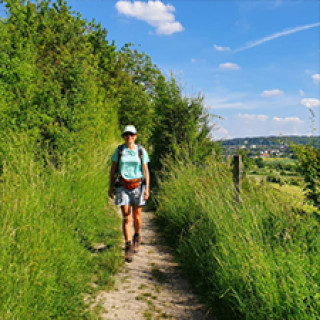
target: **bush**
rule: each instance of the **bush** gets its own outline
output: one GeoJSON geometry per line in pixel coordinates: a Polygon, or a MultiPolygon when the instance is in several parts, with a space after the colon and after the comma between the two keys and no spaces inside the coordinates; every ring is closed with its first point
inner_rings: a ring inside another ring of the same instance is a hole
{"type": "Polygon", "coordinates": [[[278,183],[282,182],[282,179],[280,175],[278,174],[269,174],[268,176],[267,174],[266,180],[267,182],[278,183]]]}

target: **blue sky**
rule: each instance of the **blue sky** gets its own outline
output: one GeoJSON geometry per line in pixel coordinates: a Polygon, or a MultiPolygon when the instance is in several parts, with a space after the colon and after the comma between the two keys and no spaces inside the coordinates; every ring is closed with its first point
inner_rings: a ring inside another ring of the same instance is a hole
{"type": "Polygon", "coordinates": [[[99,22],[108,30],[108,40],[114,40],[118,48],[129,42],[136,44],[139,50],[146,52],[164,73],[168,74],[172,71],[180,80],[186,95],[197,95],[200,91],[205,97],[205,104],[210,113],[221,116],[223,120],[215,120],[217,127],[212,134],[214,139],[240,137],[279,135],[299,135],[320,134],[320,1],[313,0],[293,1],[286,0],[224,1],[214,0],[198,1],[194,0],[150,1],[78,0],[69,0],[68,4],[85,18],[99,22]],[[317,117],[311,122],[309,107],[317,117]],[[316,131],[312,130],[314,124],[316,131]]]}

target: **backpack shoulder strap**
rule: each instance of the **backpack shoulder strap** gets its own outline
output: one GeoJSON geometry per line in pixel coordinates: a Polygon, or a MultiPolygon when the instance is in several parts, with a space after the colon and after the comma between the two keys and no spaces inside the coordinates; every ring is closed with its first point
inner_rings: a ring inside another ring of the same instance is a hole
{"type": "Polygon", "coordinates": [[[142,145],[138,145],[138,152],[141,163],[141,167],[142,173],[144,172],[143,169],[143,149],[144,149],[142,145]]]}
{"type": "Polygon", "coordinates": [[[119,145],[118,148],[118,161],[117,161],[119,164],[122,154],[123,150],[125,145],[123,144],[121,145],[119,145]]]}
{"type": "Polygon", "coordinates": [[[119,144],[117,150],[118,152],[118,159],[116,167],[116,171],[115,172],[119,174],[119,165],[122,154],[124,148],[124,144],[120,145],[119,144]]]}
{"type": "Polygon", "coordinates": [[[142,160],[143,154],[143,146],[142,145],[138,145],[138,151],[140,159],[142,160]]]}
{"type": "Polygon", "coordinates": [[[141,168],[143,164],[143,151],[144,149],[142,145],[138,145],[138,150],[139,156],[141,163],[141,168]]]}

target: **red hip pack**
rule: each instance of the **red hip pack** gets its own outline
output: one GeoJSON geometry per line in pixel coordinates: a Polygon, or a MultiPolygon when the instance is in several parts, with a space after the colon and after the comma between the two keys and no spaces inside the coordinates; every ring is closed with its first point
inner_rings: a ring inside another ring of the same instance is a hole
{"type": "Polygon", "coordinates": [[[141,182],[141,178],[133,179],[131,180],[125,179],[121,177],[120,181],[121,181],[122,184],[126,189],[131,190],[135,189],[139,186],[141,182]]]}

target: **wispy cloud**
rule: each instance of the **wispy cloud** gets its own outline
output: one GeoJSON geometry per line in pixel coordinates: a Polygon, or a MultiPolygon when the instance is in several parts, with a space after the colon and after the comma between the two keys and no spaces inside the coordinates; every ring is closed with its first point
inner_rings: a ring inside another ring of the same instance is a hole
{"type": "Polygon", "coordinates": [[[306,107],[309,108],[316,107],[320,107],[320,100],[315,98],[305,98],[301,100],[301,104],[306,107]]]}
{"type": "Polygon", "coordinates": [[[310,24],[302,26],[300,26],[290,29],[285,30],[262,38],[255,41],[250,42],[244,46],[234,50],[234,52],[238,52],[246,50],[260,45],[266,42],[271,41],[280,37],[287,36],[287,35],[306,30],[320,26],[320,21],[316,23],[310,24]]]}
{"type": "Polygon", "coordinates": [[[241,137],[266,136],[284,134],[306,134],[308,131],[307,124],[303,120],[298,117],[290,117],[268,116],[263,114],[259,114],[251,113],[252,114],[245,113],[243,114],[239,113],[232,118],[226,119],[224,126],[228,129],[230,136],[243,136],[241,137]]]}
{"type": "Polygon", "coordinates": [[[304,122],[304,121],[297,117],[284,117],[286,118],[276,117],[277,116],[273,117],[273,121],[276,123],[281,124],[290,124],[288,123],[295,124],[293,123],[298,124],[303,124],[304,122]]]}
{"type": "Polygon", "coordinates": [[[210,105],[206,107],[208,108],[211,109],[244,109],[248,109],[248,108],[245,103],[239,102],[232,102],[228,103],[224,103],[218,104],[210,103],[210,105]]]}
{"type": "Polygon", "coordinates": [[[247,109],[247,106],[242,101],[246,101],[247,95],[247,93],[241,92],[232,92],[224,88],[219,88],[219,87],[208,93],[206,93],[205,96],[206,108],[210,110],[229,109],[247,109]]]}
{"type": "Polygon", "coordinates": [[[231,138],[228,130],[222,126],[220,125],[217,126],[217,127],[212,130],[211,134],[214,140],[228,139],[231,138]]]}
{"type": "Polygon", "coordinates": [[[299,95],[301,96],[305,96],[303,95],[305,94],[303,90],[300,89],[299,91],[299,95]]]}
{"type": "Polygon", "coordinates": [[[219,68],[224,69],[237,70],[241,69],[240,68],[237,64],[228,62],[226,63],[221,64],[220,63],[219,68]]]}
{"type": "Polygon", "coordinates": [[[264,121],[268,120],[268,116],[264,115],[248,114],[238,114],[237,117],[241,119],[250,120],[260,121],[264,121]]]}
{"type": "Polygon", "coordinates": [[[198,59],[192,58],[191,61],[193,63],[204,63],[207,61],[204,59],[198,59]]]}
{"type": "Polygon", "coordinates": [[[289,111],[294,107],[300,108],[302,97],[297,93],[294,94],[290,93],[282,94],[274,98],[269,98],[261,97],[261,94],[254,94],[246,92],[237,92],[231,91],[225,88],[218,87],[208,92],[205,93],[205,103],[207,109],[213,112],[227,112],[227,110],[244,110],[248,111],[269,110],[277,110],[280,108],[288,108],[289,111]]]}
{"type": "Polygon", "coordinates": [[[174,33],[183,31],[184,29],[181,23],[177,21],[175,21],[175,17],[173,13],[176,9],[170,4],[165,5],[161,0],[151,1],[149,0],[148,2],[136,1],[118,1],[115,6],[119,13],[128,16],[133,17],[146,22],[152,26],[156,28],[156,33],[161,34],[170,35],[174,33]]]}
{"type": "Polygon", "coordinates": [[[232,49],[229,47],[225,47],[219,46],[215,44],[214,47],[217,51],[222,51],[220,52],[225,51],[229,51],[232,49]]]}
{"type": "Polygon", "coordinates": [[[278,89],[274,89],[272,90],[266,90],[261,93],[261,96],[264,97],[271,97],[278,96],[283,94],[283,91],[282,91],[278,89]]]}

